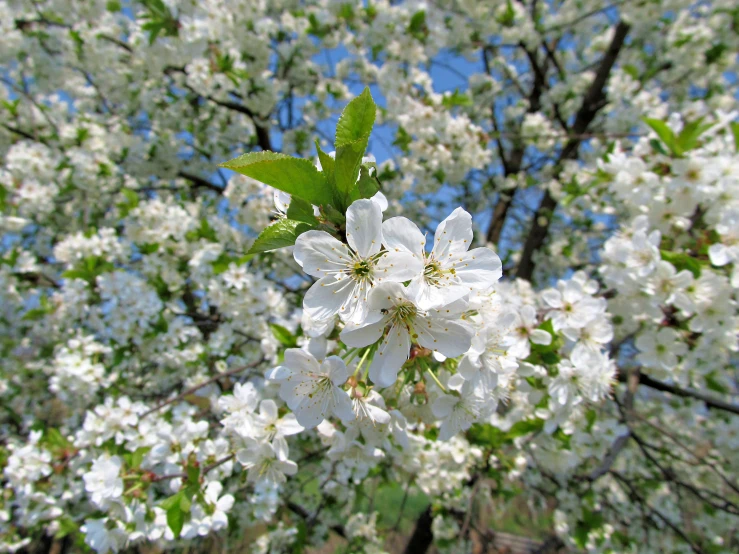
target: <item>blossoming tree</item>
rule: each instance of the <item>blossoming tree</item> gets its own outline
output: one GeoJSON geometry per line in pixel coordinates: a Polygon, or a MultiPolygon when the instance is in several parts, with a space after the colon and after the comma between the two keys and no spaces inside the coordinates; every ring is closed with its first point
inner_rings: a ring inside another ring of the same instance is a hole
{"type": "Polygon", "coordinates": [[[504,513],[547,522],[541,551],[568,548],[597,552],[735,552],[739,544],[739,409],[737,375],[739,260],[739,129],[736,96],[737,9],[733,2],[651,1],[339,1],[11,0],[0,3],[0,156],[0,470],[0,551],[120,551],[155,544],[162,548],[242,548],[261,553],[302,552],[331,540],[344,552],[384,552],[412,497],[417,508],[403,544],[404,552],[479,552],[494,548],[504,513]]]}

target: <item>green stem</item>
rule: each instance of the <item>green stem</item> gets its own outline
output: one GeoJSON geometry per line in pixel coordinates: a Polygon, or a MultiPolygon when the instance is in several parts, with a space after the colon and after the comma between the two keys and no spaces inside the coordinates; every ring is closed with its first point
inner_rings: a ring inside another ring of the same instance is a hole
{"type": "Polygon", "coordinates": [[[437,377],[426,362],[426,361],[421,358],[418,358],[421,364],[429,375],[431,376],[434,381],[444,393],[448,393],[446,389],[441,383],[437,377]]]}
{"type": "Polygon", "coordinates": [[[372,349],[371,347],[366,349],[355,370],[353,374],[353,377],[357,375],[360,369],[366,360],[372,349]]]}

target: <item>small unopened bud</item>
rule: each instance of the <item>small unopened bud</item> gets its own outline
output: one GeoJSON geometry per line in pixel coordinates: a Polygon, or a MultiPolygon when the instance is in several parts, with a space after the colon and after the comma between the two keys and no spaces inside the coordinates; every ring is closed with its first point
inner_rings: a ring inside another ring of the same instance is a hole
{"type": "Polygon", "coordinates": [[[418,357],[427,357],[431,355],[432,351],[426,348],[416,345],[411,348],[410,357],[410,361],[418,357]]]}
{"type": "Polygon", "coordinates": [[[424,382],[420,381],[415,384],[414,390],[414,394],[421,395],[425,395],[426,393],[426,387],[424,382]]]}

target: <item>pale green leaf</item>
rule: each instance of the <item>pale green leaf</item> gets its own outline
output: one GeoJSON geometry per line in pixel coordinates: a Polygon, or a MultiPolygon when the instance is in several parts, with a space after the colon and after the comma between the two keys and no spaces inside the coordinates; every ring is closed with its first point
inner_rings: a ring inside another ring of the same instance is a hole
{"type": "Polygon", "coordinates": [[[332,192],[323,175],[315,167],[311,161],[273,152],[264,151],[248,153],[220,165],[249,177],[316,205],[330,204],[332,200],[332,192]]]}

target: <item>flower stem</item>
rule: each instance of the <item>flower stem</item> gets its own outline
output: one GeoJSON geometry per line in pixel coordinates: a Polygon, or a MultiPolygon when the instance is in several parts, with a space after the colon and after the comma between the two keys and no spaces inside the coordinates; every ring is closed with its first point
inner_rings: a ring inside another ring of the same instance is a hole
{"type": "Polygon", "coordinates": [[[366,349],[359,362],[353,374],[355,377],[359,372],[359,371],[366,360],[372,349],[371,347],[366,349]]]}

